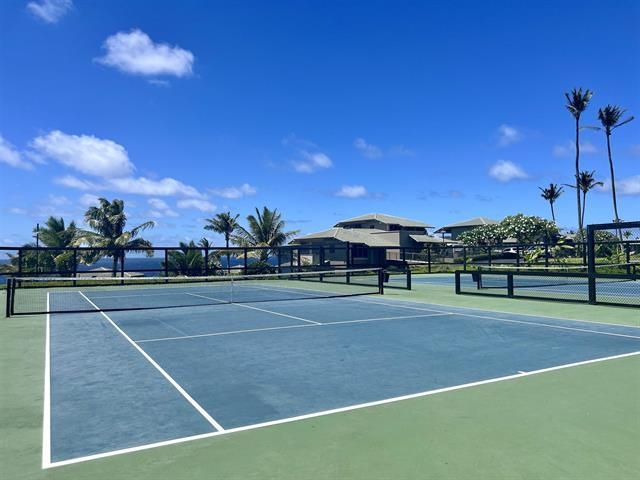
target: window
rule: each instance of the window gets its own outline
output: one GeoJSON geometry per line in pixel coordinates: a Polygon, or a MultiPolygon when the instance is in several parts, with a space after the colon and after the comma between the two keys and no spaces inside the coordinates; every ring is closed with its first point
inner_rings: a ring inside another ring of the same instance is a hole
{"type": "Polygon", "coordinates": [[[352,258],[357,259],[368,258],[368,247],[365,245],[353,245],[352,248],[352,258]]]}

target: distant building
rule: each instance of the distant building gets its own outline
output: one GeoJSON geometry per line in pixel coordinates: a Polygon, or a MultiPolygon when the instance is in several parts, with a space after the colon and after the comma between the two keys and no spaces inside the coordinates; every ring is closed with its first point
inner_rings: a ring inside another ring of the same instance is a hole
{"type": "Polygon", "coordinates": [[[420,221],[378,213],[372,213],[341,221],[328,230],[310,234],[295,238],[290,244],[302,247],[310,247],[305,251],[309,261],[315,264],[345,265],[379,265],[389,260],[401,260],[402,249],[420,250],[428,243],[442,243],[442,239],[428,235],[427,229],[433,227],[420,221]]]}
{"type": "Polygon", "coordinates": [[[450,240],[456,240],[459,235],[467,231],[482,225],[497,224],[501,222],[483,217],[475,217],[475,218],[459,222],[444,226],[436,230],[435,233],[441,233],[443,240],[446,233],[450,240]]]}

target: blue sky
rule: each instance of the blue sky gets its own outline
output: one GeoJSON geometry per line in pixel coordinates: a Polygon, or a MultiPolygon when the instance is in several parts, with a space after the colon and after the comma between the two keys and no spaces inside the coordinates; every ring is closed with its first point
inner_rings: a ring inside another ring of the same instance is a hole
{"type": "MultiPolygon", "coordinates": [[[[124,199],[131,226],[152,219],[158,225],[144,235],[160,247],[203,237],[222,240],[203,228],[203,219],[228,210],[244,218],[258,207],[278,208],[290,228],[306,233],[322,230],[343,219],[375,211],[412,218],[437,227],[481,215],[496,219],[519,212],[550,218],[550,210],[537,187],[573,182],[573,119],[566,110],[564,94],[577,86],[595,91],[582,123],[597,126],[597,109],[611,103],[627,109],[629,115],[640,115],[640,2],[632,1],[324,1],[159,1],[3,0],[0,5],[0,244],[11,247],[31,240],[31,230],[52,215],[82,223],[83,212],[99,197],[124,199]]],[[[612,138],[620,217],[626,220],[640,219],[640,118],[614,131],[612,138]]],[[[604,133],[585,129],[582,134],[581,170],[594,170],[605,187],[588,195],[586,223],[610,222],[613,215],[604,133]]],[[[557,222],[564,229],[577,227],[575,193],[568,188],[556,203],[557,222]]]]}

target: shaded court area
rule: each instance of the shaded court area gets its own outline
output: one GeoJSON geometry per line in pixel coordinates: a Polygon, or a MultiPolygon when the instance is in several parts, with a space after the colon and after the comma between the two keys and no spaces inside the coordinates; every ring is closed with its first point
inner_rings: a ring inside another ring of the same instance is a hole
{"type": "MultiPolygon", "coordinates": [[[[640,353],[640,330],[632,327],[431,305],[376,296],[295,300],[214,305],[137,311],[100,312],[48,315],[43,466],[50,467],[133,450],[260,427],[511,378],[585,362],[640,353]]],[[[100,299],[87,295],[86,301],[99,305],[100,299]]]]}

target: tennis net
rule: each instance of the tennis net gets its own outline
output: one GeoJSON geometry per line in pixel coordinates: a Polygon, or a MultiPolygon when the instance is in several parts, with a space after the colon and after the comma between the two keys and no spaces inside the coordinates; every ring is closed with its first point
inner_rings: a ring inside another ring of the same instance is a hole
{"type": "MultiPolygon", "coordinates": [[[[475,280],[479,288],[511,288],[515,289],[522,288],[530,288],[549,287],[567,285],[588,285],[588,266],[560,266],[538,267],[492,266],[479,268],[475,280]]],[[[597,283],[608,283],[638,280],[638,263],[622,263],[620,264],[600,264],[595,266],[595,278],[597,283]]]]}
{"type": "Polygon", "coordinates": [[[196,277],[110,277],[88,278],[49,277],[11,278],[7,286],[7,315],[98,311],[136,310],[237,303],[244,303],[325,298],[383,293],[383,283],[384,277],[382,269],[374,268],[273,274],[196,277]]]}

